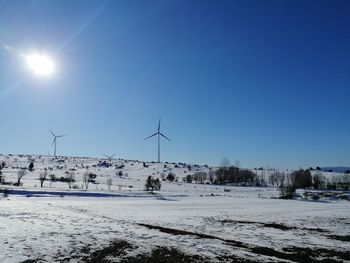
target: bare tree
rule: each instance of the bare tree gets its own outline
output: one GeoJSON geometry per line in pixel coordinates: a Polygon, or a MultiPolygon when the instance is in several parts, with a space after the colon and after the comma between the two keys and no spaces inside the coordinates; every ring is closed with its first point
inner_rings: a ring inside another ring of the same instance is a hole
{"type": "Polygon", "coordinates": [[[240,168],[241,166],[240,162],[241,161],[237,160],[234,162],[234,166],[237,168],[240,168]]]}
{"type": "Polygon", "coordinates": [[[75,180],[75,175],[74,171],[70,171],[67,173],[66,174],[65,178],[67,183],[70,189],[71,187],[72,189],[72,184],[75,180]]]}
{"type": "Polygon", "coordinates": [[[44,181],[48,180],[47,179],[47,174],[48,174],[47,170],[44,170],[41,174],[40,172],[39,179],[41,185],[41,189],[43,186],[44,181]]]}
{"type": "Polygon", "coordinates": [[[225,157],[221,160],[220,167],[223,168],[228,169],[230,165],[231,162],[230,161],[227,157],[225,157]]]}
{"type": "Polygon", "coordinates": [[[208,174],[204,172],[195,172],[193,175],[193,177],[196,183],[198,183],[203,184],[206,180],[208,176],[208,174]]]}
{"type": "Polygon", "coordinates": [[[280,187],[284,181],[286,176],[286,173],[284,172],[278,172],[277,177],[276,176],[277,182],[276,180],[277,187],[280,187]]]}
{"type": "Polygon", "coordinates": [[[215,177],[215,173],[212,169],[211,171],[209,171],[208,177],[209,181],[213,184],[215,181],[216,175],[215,177]]]}
{"type": "Polygon", "coordinates": [[[52,187],[52,183],[56,181],[56,177],[55,174],[50,174],[49,177],[50,185],[50,189],[52,187]]]}
{"type": "Polygon", "coordinates": [[[112,190],[111,189],[111,187],[113,183],[112,178],[108,178],[106,182],[107,188],[108,186],[108,191],[112,190]]]}
{"type": "Polygon", "coordinates": [[[19,171],[18,169],[17,176],[17,186],[20,186],[21,184],[21,180],[26,174],[27,173],[25,169],[21,168],[20,169],[19,171]]]}
{"type": "Polygon", "coordinates": [[[337,189],[339,189],[343,190],[348,191],[350,187],[350,174],[348,173],[344,173],[343,175],[338,177],[337,185],[337,189]]]}
{"type": "Polygon", "coordinates": [[[274,169],[272,173],[270,175],[268,179],[271,186],[275,187],[279,187],[281,183],[282,182],[285,175],[284,174],[280,172],[275,169],[274,169]]]}
{"type": "Polygon", "coordinates": [[[313,187],[316,189],[322,189],[320,188],[324,187],[325,181],[325,177],[320,173],[318,172],[314,174],[312,178],[313,180],[313,187]]]}
{"type": "Polygon", "coordinates": [[[160,190],[161,186],[161,183],[159,179],[157,178],[155,179],[151,176],[149,176],[146,181],[145,187],[147,192],[148,191],[151,190],[152,195],[153,193],[153,191],[156,190],[160,190]]]}
{"type": "Polygon", "coordinates": [[[86,189],[88,189],[88,187],[90,180],[89,173],[87,172],[86,171],[83,175],[83,183],[86,189]]]}

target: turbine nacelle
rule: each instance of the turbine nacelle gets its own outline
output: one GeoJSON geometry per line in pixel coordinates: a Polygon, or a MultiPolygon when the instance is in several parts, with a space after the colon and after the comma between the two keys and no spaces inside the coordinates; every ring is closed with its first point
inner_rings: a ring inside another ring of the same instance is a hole
{"type": "Polygon", "coordinates": [[[111,159],[117,154],[112,154],[114,155],[103,155],[108,158],[109,161],[113,160],[111,159]]]}

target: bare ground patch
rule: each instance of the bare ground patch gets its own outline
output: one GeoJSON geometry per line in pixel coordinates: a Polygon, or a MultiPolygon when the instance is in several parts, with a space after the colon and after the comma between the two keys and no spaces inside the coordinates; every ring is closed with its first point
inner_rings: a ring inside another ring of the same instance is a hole
{"type": "MultiPolygon", "coordinates": [[[[194,236],[199,238],[214,239],[222,241],[227,245],[237,248],[241,248],[246,250],[252,253],[256,254],[256,259],[260,255],[276,258],[282,260],[289,260],[295,262],[305,263],[310,262],[310,263],[323,262],[343,262],[343,260],[350,260],[350,252],[345,251],[340,251],[323,248],[318,248],[296,247],[285,247],[280,251],[272,248],[259,246],[254,246],[250,244],[244,243],[240,241],[224,239],[216,236],[199,233],[164,227],[146,224],[138,224],[151,229],[155,229],[168,234],[177,235],[189,235],[194,236]]],[[[243,262],[260,262],[258,261],[243,261],[247,259],[242,258],[243,262]]]]}
{"type": "MultiPolygon", "coordinates": [[[[245,224],[250,225],[250,224],[262,227],[272,228],[282,230],[284,231],[299,230],[314,232],[323,233],[329,233],[329,231],[324,229],[318,228],[310,228],[300,227],[290,226],[283,224],[277,223],[271,222],[273,223],[267,223],[250,221],[234,220],[226,220],[228,219],[219,221],[220,223],[227,224],[231,223],[232,224],[245,224]]],[[[350,242],[350,235],[333,235],[327,234],[329,235],[325,235],[326,238],[340,241],[345,242],[350,242]]]]}
{"type": "Polygon", "coordinates": [[[263,227],[272,228],[273,228],[286,231],[289,230],[304,230],[314,232],[326,233],[330,231],[327,230],[318,228],[303,228],[305,227],[300,228],[293,226],[286,226],[288,225],[273,222],[269,223],[258,222],[250,221],[235,220],[231,220],[225,219],[227,220],[221,220],[218,222],[225,224],[231,223],[234,224],[252,224],[263,227]]]}
{"type": "Polygon", "coordinates": [[[346,242],[350,242],[350,235],[343,235],[345,236],[339,235],[327,235],[328,238],[340,241],[346,242]]]}
{"type": "MultiPolygon", "coordinates": [[[[123,240],[115,240],[108,246],[104,248],[97,250],[86,256],[82,259],[82,262],[87,263],[98,263],[111,262],[106,258],[109,257],[121,257],[125,256],[127,250],[133,249],[134,247],[129,243],[123,240]]],[[[85,247],[83,252],[88,251],[85,247]]]]}

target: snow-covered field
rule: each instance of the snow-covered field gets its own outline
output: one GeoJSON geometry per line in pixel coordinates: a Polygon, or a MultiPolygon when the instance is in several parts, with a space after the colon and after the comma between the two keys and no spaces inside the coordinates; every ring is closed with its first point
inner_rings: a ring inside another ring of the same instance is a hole
{"type": "MultiPolygon", "coordinates": [[[[207,167],[192,167],[190,171],[186,165],[164,164],[147,163],[148,167],[144,167],[142,162],[118,160],[112,160],[112,166],[107,168],[95,166],[99,160],[90,158],[67,158],[64,163],[59,164],[50,157],[34,157],[35,170],[26,174],[22,179],[23,187],[3,186],[12,189],[21,189],[25,191],[20,194],[12,194],[7,198],[0,199],[0,262],[84,262],[179,262],[234,262],[350,262],[350,202],[345,200],[326,201],[284,200],[272,198],[279,196],[276,188],[237,187],[182,183],[181,178],[187,174],[196,171],[208,171],[207,167]],[[74,169],[75,189],[68,189],[67,183],[59,182],[44,182],[44,187],[40,189],[39,175],[46,166],[57,177],[64,176],[67,170],[74,169]],[[178,182],[162,181],[162,188],[153,195],[144,191],[145,180],[149,174],[160,178],[162,172],[167,173],[173,171],[179,177],[178,182]],[[97,174],[96,184],[89,183],[89,190],[82,190],[82,175],[87,171],[97,174]],[[66,192],[73,193],[89,193],[89,197],[76,195],[66,196],[66,192]],[[167,260],[160,260],[159,253],[172,254],[167,260]],[[111,190],[107,190],[106,182],[109,177],[113,179],[111,190]],[[113,194],[113,197],[102,197],[97,194],[113,194]],[[53,191],[63,193],[58,195],[49,195],[53,191]],[[122,176],[116,175],[119,171],[123,172],[122,176]],[[115,168],[124,165],[120,170],[115,168]],[[171,248],[176,248],[177,254],[171,248]]],[[[28,156],[1,156],[7,166],[2,170],[7,181],[17,181],[17,168],[29,166],[28,156]]]]}

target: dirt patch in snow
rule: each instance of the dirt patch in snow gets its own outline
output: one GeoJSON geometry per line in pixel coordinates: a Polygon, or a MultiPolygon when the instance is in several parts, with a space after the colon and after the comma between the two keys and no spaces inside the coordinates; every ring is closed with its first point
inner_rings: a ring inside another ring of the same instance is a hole
{"type": "Polygon", "coordinates": [[[187,231],[176,229],[171,228],[167,228],[159,226],[152,225],[146,224],[140,224],[138,225],[143,226],[149,229],[155,229],[161,231],[161,232],[170,234],[175,235],[188,235],[195,236],[201,238],[211,239],[215,239],[223,241],[228,244],[231,245],[242,248],[247,248],[247,246],[243,243],[239,241],[223,239],[222,238],[206,234],[199,233],[187,231]]]}
{"type": "Polygon", "coordinates": [[[117,261],[123,263],[159,263],[164,262],[171,263],[184,262],[182,263],[199,262],[209,262],[207,259],[198,255],[188,255],[174,248],[158,247],[155,248],[149,253],[138,254],[134,256],[128,256],[126,252],[131,252],[132,250],[137,249],[137,247],[124,240],[116,240],[106,247],[93,252],[89,255],[84,257],[80,262],[89,263],[104,263],[113,262],[117,261]]]}
{"type": "Polygon", "coordinates": [[[350,235],[346,235],[342,236],[343,235],[328,235],[327,237],[331,239],[332,239],[345,242],[350,242],[350,235]]]}
{"type": "Polygon", "coordinates": [[[293,226],[286,226],[288,225],[273,222],[269,223],[258,222],[250,221],[230,220],[226,219],[224,220],[218,221],[224,224],[232,223],[233,224],[252,224],[263,227],[272,228],[273,228],[286,231],[289,230],[303,230],[315,232],[326,233],[329,231],[323,229],[317,228],[303,228],[305,227],[300,228],[293,226]]]}
{"type": "MultiPolygon", "coordinates": [[[[350,260],[350,252],[346,252],[322,248],[293,247],[288,247],[284,248],[280,251],[272,248],[259,246],[253,246],[253,245],[234,240],[229,240],[214,236],[205,234],[164,227],[146,224],[138,224],[151,229],[155,229],[160,231],[166,233],[174,235],[191,235],[200,238],[214,239],[222,241],[227,245],[232,246],[236,248],[241,248],[246,250],[256,255],[257,259],[259,254],[260,255],[276,258],[280,260],[289,260],[295,262],[305,263],[308,262],[312,263],[321,262],[343,262],[343,260],[350,260]]],[[[260,261],[244,261],[243,257],[241,262],[258,262],[260,261]]],[[[239,262],[241,261],[232,261],[235,262],[239,262]]]]}
{"type": "Polygon", "coordinates": [[[97,250],[93,252],[88,256],[84,257],[81,262],[88,263],[96,263],[111,262],[106,258],[111,257],[118,257],[118,258],[126,255],[126,251],[131,249],[135,247],[123,240],[115,240],[108,246],[99,250],[97,250]]]}

